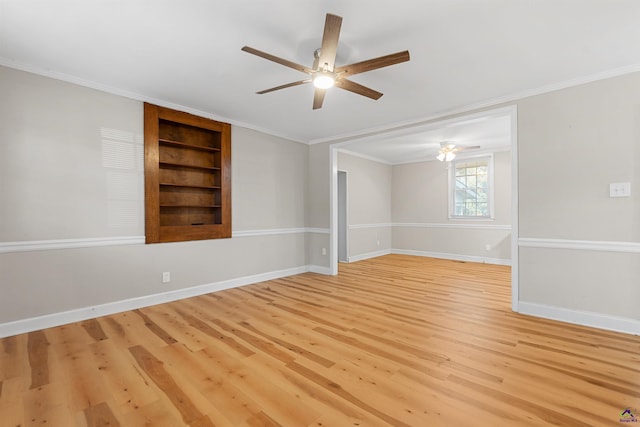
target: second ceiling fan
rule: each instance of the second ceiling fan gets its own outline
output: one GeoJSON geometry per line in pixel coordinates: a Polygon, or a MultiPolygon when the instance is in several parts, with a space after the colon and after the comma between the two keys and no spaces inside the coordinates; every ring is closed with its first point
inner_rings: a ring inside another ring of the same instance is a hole
{"type": "Polygon", "coordinates": [[[456,155],[461,152],[471,150],[476,150],[482,148],[479,146],[460,146],[456,144],[452,141],[444,141],[440,143],[440,148],[437,156],[437,160],[449,162],[455,159],[456,155]]]}
{"type": "Polygon", "coordinates": [[[384,94],[348,79],[348,77],[361,73],[408,61],[410,58],[408,50],[348,65],[335,67],[335,62],[342,20],[340,16],[327,13],[321,47],[314,52],[314,62],[310,68],[247,46],[244,46],[241,50],[299,71],[308,74],[309,78],[260,91],[256,94],[263,94],[286,88],[313,82],[315,88],[313,104],[313,109],[318,109],[322,107],[327,88],[334,86],[376,100],[384,94]]]}

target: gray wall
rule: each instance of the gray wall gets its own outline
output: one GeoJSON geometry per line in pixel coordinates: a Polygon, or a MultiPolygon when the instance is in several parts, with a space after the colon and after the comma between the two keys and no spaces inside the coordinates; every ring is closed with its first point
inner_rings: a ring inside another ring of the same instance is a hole
{"type": "Polygon", "coordinates": [[[331,252],[329,231],[331,214],[330,207],[330,190],[331,162],[328,143],[309,146],[306,221],[309,231],[308,236],[307,247],[309,264],[315,266],[315,271],[330,274],[330,256],[331,252]]]}
{"type": "Polygon", "coordinates": [[[142,155],[143,116],[141,102],[8,68],[0,67],[0,250],[0,324],[59,313],[160,294],[184,291],[200,285],[256,279],[302,271],[308,267],[306,223],[308,146],[235,126],[232,130],[232,165],[233,239],[145,245],[142,155]],[[164,271],[171,272],[171,283],[162,284],[160,279],[164,271]],[[43,250],[43,244],[63,248],[43,250]],[[111,238],[133,244],[114,244],[111,238]]]}
{"type": "Polygon", "coordinates": [[[143,138],[143,116],[142,103],[55,80],[7,68],[0,67],[0,183],[0,241],[15,241],[144,235],[143,138]]]}
{"type": "Polygon", "coordinates": [[[640,187],[640,73],[633,73],[528,98],[518,102],[519,162],[520,297],[523,302],[636,320],[640,320],[640,200],[639,195],[640,187]],[[631,182],[631,198],[609,198],[609,183],[631,182]]]}
{"type": "Polygon", "coordinates": [[[391,251],[391,198],[392,166],[340,152],[338,156],[338,169],[347,172],[348,196],[348,218],[349,260],[352,261],[373,256],[377,253],[391,251]]]}
{"type": "Polygon", "coordinates": [[[511,238],[511,151],[494,153],[494,195],[495,201],[494,220],[448,220],[448,164],[437,161],[429,161],[391,166],[343,152],[338,153],[338,169],[348,172],[349,208],[349,259],[353,261],[391,252],[505,264],[510,264],[511,238]]]}
{"type": "Polygon", "coordinates": [[[234,230],[276,229],[292,227],[305,228],[305,212],[307,187],[308,149],[305,144],[294,142],[237,126],[232,126],[232,209],[234,230]]]}
{"type": "Polygon", "coordinates": [[[485,262],[509,264],[511,256],[511,155],[511,151],[494,152],[494,220],[450,220],[448,216],[448,184],[449,164],[445,162],[431,161],[393,166],[392,207],[392,218],[395,225],[393,233],[393,248],[410,253],[439,256],[485,262]]]}

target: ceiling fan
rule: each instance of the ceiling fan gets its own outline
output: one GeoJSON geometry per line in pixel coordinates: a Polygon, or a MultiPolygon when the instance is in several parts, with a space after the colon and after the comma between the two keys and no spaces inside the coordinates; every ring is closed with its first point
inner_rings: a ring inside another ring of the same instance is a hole
{"type": "Polygon", "coordinates": [[[454,142],[450,141],[444,141],[440,143],[439,155],[435,158],[440,161],[445,161],[449,162],[455,159],[456,155],[461,152],[471,150],[475,150],[480,148],[480,146],[457,146],[454,142]]]}
{"type": "Polygon", "coordinates": [[[312,82],[315,87],[313,109],[318,109],[322,107],[327,88],[334,86],[376,100],[384,94],[352,81],[348,77],[361,73],[397,64],[402,62],[409,61],[410,57],[407,50],[348,65],[335,67],[335,62],[342,21],[342,17],[327,13],[321,47],[314,52],[314,62],[310,68],[247,46],[243,46],[241,50],[310,75],[307,79],[285,84],[257,92],[257,94],[263,94],[312,82]]]}

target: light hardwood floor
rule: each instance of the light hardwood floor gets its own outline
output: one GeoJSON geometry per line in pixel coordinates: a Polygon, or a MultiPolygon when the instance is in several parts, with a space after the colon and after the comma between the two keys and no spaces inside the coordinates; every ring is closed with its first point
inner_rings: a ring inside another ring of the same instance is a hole
{"type": "Polygon", "coordinates": [[[518,315],[510,312],[510,271],[508,267],[393,255],[341,266],[339,277],[329,277],[308,273],[0,340],[0,426],[9,426],[325,426],[616,426],[625,408],[640,409],[640,337],[598,330],[518,315]]]}

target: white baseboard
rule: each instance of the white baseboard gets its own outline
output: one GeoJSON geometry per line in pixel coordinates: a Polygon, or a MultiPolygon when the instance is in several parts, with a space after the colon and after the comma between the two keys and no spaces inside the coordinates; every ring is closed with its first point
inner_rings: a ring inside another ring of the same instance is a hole
{"type": "MultiPolygon", "coordinates": [[[[0,324],[0,338],[34,331],[122,312],[233,288],[308,272],[330,275],[332,270],[328,267],[313,265],[309,265],[288,269],[275,271],[223,281],[167,292],[77,309],[0,324]]],[[[541,304],[519,301],[518,312],[522,314],[636,335],[640,335],[640,320],[624,318],[598,313],[588,312],[541,304]]],[[[423,256],[474,262],[488,262],[476,260],[480,257],[460,257],[456,255],[394,249],[381,251],[350,257],[350,262],[386,255],[390,253],[423,256]]]]}
{"type": "Polygon", "coordinates": [[[269,272],[182,289],[156,294],[87,307],[25,319],[0,324],[0,338],[48,328],[131,310],[178,300],[237,287],[312,271],[308,265],[294,268],[269,272]]]}
{"type": "Polygon", "coordinates": [[[349,263],[377,257],[390,254],[392,253],[392,249],[387,249],[385,250],[377,251],[348,257],[348,261],[349,263]]]}
{"type": "Polygon", "coordinates": [[[418,256],[436,258],[460,261],[493,264],[511,266],[511,259],[505,259],[493,258],[474,256],[446,253],[398,249],[392,249],[390,253],[398,254],[418,256]]]}
{"type": "Polygon", "coordinates": [[[636,335],[640,335],[640,320],[618,317],[600,313],[589,312],[542,304],[519,301],[518,308],[519,313],[533,316],[575,324],[619,332],[636,335]]]}
{"type": "Polygon", "coordinates": [[[326,275],[333,275],[331,270],[330,267],[321,266],[315,265],[311,265],[307,266],[307,268],[308,273],[309,272],[321,274],[326,275]]]}

